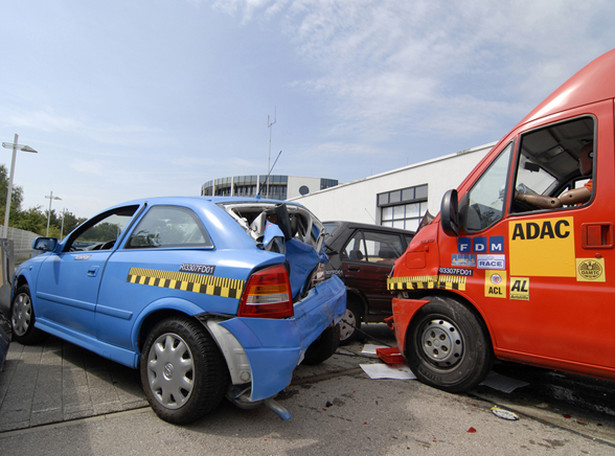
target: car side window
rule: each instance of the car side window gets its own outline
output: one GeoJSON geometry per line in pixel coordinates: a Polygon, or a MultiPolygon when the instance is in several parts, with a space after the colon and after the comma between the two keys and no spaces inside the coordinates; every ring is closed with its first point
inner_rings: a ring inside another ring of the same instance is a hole
{"type": "Polygon", "coordinates": [[[370,231],[357,231],[353,236],[346,246],[345,253],[348,259],[352,261],[363,261],[373,263],[393,264],[396,258],[402,254],[404,249],[400,235],[374,232],[370,231]]]}
{"type": "Polygon", "coordinates": [[[345,257],[351,261],[367,261],[367,255],[364,242],[363,241],[363,232],[357,231],[346,245],[344,251],[345,257]]]}
{"type": "Polygon", "coordinates": [[[153,206],[144,216],[134,230],[126,244],[126,248],[158,248],[181,247],[194,247],[209,248],[213,247],[210,237],[195,213],[187,208],[176,206],[153,206]]]}
{"type": "Polygon", "coordinates": [[[402,243],[401,237],[395,234],[373,232],[367,231],[364,233],[368,257],[368,262],[376,263],[393,264],[396,258],[397,258],[403,253],[404,249],[402,243]]]}
{"type": "Polygon", "coordinates": [[[104,213],[83,225],[71,236],[66,245],[64,251],[81,251],[104,250],[112,249],[123,230],[130,221],[139,206],[127,206],[104,213]]]}

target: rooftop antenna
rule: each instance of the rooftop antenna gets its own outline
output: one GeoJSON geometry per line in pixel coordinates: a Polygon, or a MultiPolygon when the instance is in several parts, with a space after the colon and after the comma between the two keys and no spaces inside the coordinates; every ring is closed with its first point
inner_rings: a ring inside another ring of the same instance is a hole
{"type": "Polygon", "coordinates": [[[256,198],[260,198],[260,188],[262,188],[266,183],[267,189],[267,198],[269,198],[269,185],[268,181],[272,171],[275,166],[276,163],[282,152],[282,150],[280,150],[274,161],[273,165],[271,167],[268,171],[265,181],[260,187],[257,195],[256,198]]]}
{"type": "MultiPolygon", "coordinates": [[[[269,187],[268,178],[270,173],[273,168],[271,165],[271,148],[272,130],[272,126],[276,123],[277,119],[277,104],[274,108],[274,117],[273,121],[270,120],[270,116],[268,115],[267,125],[269,129],[269,143],[268,162],[267,169],[268,173],[267,178],[266,197],[269,198],[269,187]]],[[[279,158],[279,153],[278,156],[279,158]]],[[[277,162],[277,157],[276,160],[277,162]]]]}

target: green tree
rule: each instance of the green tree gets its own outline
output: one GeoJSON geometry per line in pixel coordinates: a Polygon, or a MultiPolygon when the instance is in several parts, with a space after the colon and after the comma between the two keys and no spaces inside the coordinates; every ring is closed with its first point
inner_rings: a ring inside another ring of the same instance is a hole
{"type": "MultiPolygon", "coordinates": [[[[8,185],[9,178],[7,169],[4,165],[0,165],[0,222],[3,222],[5,214],[8,185]]],[[[13,218],[21,209],[21,205],[23,200],[23,189],[20,187],[13,184],[11,197],[10,214],[9,226],[11,226],[13,218]]]]}
{"type": "Polygon", "coordinates": [[[40,206],[18,212],[16,216],[10,220],[9,224],[17,228],[44,235],[46,227],[46,216],[41,210],[40,206]]]}
{"type": "MultiPolygon", "coordinates": [[[[45,235],[47,229],[48,211],[43,211],[40,205],[23,211],[21,207],[23,200],[23,189],[19,186],[13,185],[11,200],[11,211],[10,215],[9,226],[33,232],[41,235],[45,235]]],[[[69,211],[65,211],[59,214],[52,210],[49,220],[49,235],[60,238],[64,236],[70,232],[85,220],[85,218],[79,218],[69,211]]],[[[4,219],[5,204],[8,186],[8,173],[5,165],[0,165],[0,225],[4,219]]]]}
{"type": "Polygon", "coordinates": [[[60,222],[62,230],[62,235],[64,236],[73,230],[79,225],[84,222],[87,218],[80,217],[76,217],[73,213],[69,211],[65,211],[63,215],[63,228],[61,218],[60,222]]]}
{"type": "MultiPolygon", "coordinates": [[[[10,225],[17,228],[33,232],[41,235],[45,235],[47,230],[47,217],[48,211],[42,211],[40,206],[17,212],[16,216],[10,221],[10,225]]],[[[65,211],[64,214],[60,213],[59,214],[52,210],[49,222],[49,236],[61,238],[70,232],[75,228],[86,220],[86,218],[79,218],[69,211],[65,211]]]]}

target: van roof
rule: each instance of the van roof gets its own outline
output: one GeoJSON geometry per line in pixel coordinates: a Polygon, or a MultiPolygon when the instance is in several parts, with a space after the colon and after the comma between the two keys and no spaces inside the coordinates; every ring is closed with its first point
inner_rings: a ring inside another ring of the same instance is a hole
{"type": "Polygon", "coordinates": [[[613,75],[615,71],[615,48],[592,61],[571,77],[525,117],[518,126],[536,119],[569,109],[602,100],[615,98],[615,79],[613,75]]]}

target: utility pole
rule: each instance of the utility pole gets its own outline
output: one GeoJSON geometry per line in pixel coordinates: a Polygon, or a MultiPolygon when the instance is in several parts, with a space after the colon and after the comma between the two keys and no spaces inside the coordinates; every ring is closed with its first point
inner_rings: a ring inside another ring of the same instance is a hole
{"type": "Polygon", "coordinates": [[[7,191],[5,215],[2,235],[3,239],[8,237],[8,228],[10,211],[12,191],[14,177],[16,154],[17,150],[34,153],[38,152],[27,145],[22,145],[18,144],[18,134],[15,134],[13,143],[2,142],[2,146],[5,148],[12,148],[12,157],[11,161],[10,174],[7,191]]]}
{"type": "Polygon", "coordinates": [[[50,221],[51,213],[52,201],[55,200],[61,200],[62,198],[53,195],[53,191],[50,191],[50,195],[45,195],[45,198],[47,198],[50,200],[49,203],[48,218],[47,223],[46,236],[50,235],[49,234],[50,221]]]}

